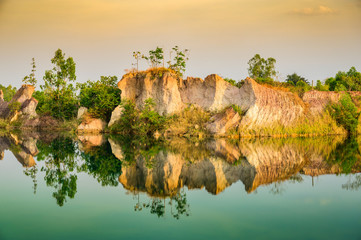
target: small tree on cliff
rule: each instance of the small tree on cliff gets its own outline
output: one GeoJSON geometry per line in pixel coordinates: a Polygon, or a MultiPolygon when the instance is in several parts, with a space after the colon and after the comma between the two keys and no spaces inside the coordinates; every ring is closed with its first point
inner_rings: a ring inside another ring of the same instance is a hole
{"type": "Polygon", "coordinates": [[[164,59],[163,53],[163,49],[158,47],[154,50],[150,50],[149,52],[149,56],[143,55],[141,57],[146,60],[150,63],[150,67],[155,68],[159,67],[159,66],[162,62],[164,59]]]}
{"type": "Polygon", "coordinates": [[[249,66],[248,70],[250,77],[260,82],[273,82],[274,80],[273,78],[275,77],[277,73],[275,69],[275,65],[276,61],[274,58],[270,58],[266,59],[262,58],[259,54],[256,54],[253,58],[249,60],[248,64],[249,66]]]}
{"type": "Polygon", "coordinates": [[[189,54],[189,50],[188,49],[180,50],[178,46],[176,46],[172,48],[172,52],[170,53],[174,52],[175,53],[175,57],[173,58],[174,62],[173,64],[171,61],[168,62],[169,66],[169,68],[175,70],[178,74],[182,76],[185,71],[186,67],[186,61],[190,60],[189,59],[188,54],[189,54]]]}
{"type": "Polygon", "coordinates": [[[31,64],[32,68],[31,73],[23,78],[22,82],[25,84],[29,84],[35,86],[37,82],[36,78],[35,77],[36,67],[35,60],[36,59],[32,58],[32,62],[31,64]]]}
{"type": "Polygon", "coordinates": [[[141,53],[142,52],[136,51],[133,52],[133,57],[135,58],[136,62],[136,67],[137,71],[140,69],[138,68],[139,66],[139,61],[142,56],[141,53]]]}

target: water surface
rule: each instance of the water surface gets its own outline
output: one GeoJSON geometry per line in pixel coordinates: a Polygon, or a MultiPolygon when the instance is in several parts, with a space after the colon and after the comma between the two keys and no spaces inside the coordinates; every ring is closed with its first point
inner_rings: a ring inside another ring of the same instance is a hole
{"type": "Polygon", "coordinates": [[[117,136],[84,136],[74,137],[28,133],[0,137],[0,156],[4,157],[0,164],[0,239],[241,239],[361,239],[361,160],[358,140],[341,138],[267,139],[238,141],[212,140],[193,143],[183,139],[174,139],[161,142],[135,141],[117,136]]]}

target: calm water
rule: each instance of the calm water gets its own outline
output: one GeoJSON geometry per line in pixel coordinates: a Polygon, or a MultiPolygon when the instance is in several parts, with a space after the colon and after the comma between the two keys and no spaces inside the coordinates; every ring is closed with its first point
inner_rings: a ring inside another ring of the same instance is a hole
{"type": "Polygon", "coordinates": [[[0,164],[0,239],[288,239],[361,239],[361,161],[358,139],[328,138],[290,139],[230,142],[223,140],[214,140],[196,143],[191,143],[183,139],[175,139],[164,142],[138,142],[111,136],[85,136],[74,138],[59,136],[31,134],[0,137],[0,157],[4,157],[0,164]]]}

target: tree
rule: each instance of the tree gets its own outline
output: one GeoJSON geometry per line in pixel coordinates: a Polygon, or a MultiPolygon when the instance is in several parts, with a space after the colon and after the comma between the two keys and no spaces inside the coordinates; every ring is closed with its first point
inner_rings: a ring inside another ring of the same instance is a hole
{"type": "Polygon", "coordinates": [[[331,116],[335,119],[337,123],[344,127],[348,132],[350,134],[355,134],[358,124],[358,118],[360,114],[357,109],[350,96],[348,93],[344,93],[346,94],[343,94],[338,104],[335,104],[331,105],[331,116]]]}
{"type": "Polygon", "coordinates": [[[270,82],[274,81],[273,77],[275,77],[277,73],[275,69],[275,65],[276,61],[274,58],[268,58],[267,60],[263,58],[258,54],[256,54],[253,58],[249,60],[248,64],[249,66],[248,70],[250,77],[258,81],[263,82],[270,82]]]}
{"type": "Polygon", "coordinates": [[[2,90],[4,95],[4,101],[5,101],[9,102],[13,97],[15,94],[17,90],[16,87],[11,87],[13,86],[9,85],[6,87],[0,84],[0,90],[2,90]]]}
{"type": "Polygon", "coordinates": [[[31,62],[32,68],[31,73],[27,76],[24,77],[22,81],[25,84],[29,84],[35,86],[37,82],[36,78],[35,77],[36,67],[35,60],[36,59],[32,58],[32,64],[31,62]]]}
{"type": "Polygon", "coordinates": [[[142,58],[150,62],[150,67],[155,68],[157,68],[162,62],[163,59],[164,61],[163,50],[163,49],[158,47],[154,50],[150,50],[149,52],[149,56],[143,55],[142,54],[142,58]]]}
{"type": "Polygon", "coordinates": [[[140,52],[138,51],[134,51],[133,54],[134,59],[135,57],[136,63],[136,67],[137,71],[140,69],[138,67],[140,66],[138,64],[141,57],[142,57],[140,52]]]}
{"type": "Polygon", "coordinates": [[[308,80],[303,77],[300,76],[295,73],[294,73],[290,75],[287,75],[286,82],[294,86],[297,86],[297,84],[299,81],[303,82],[308,85],[310,85],[308,81],[308,80]]]}
{"type": "Polygon", "coordinates": [[[76,81],[75,68],[76,65],[72,57],[66,58],[61,49],[59,49],[55,52],[55,56],[51,60],[52,64],[54,65],[52,70],[47,70],[44,77],[43,77],[45,84],[40,87],[44,92],[43,96],[44,98],[42,103],[39,107],[40,112],[47,113],[56,118],[63,119],[69,119],[73,118],[76,114],[77,106],[77,101],[75,95],[75,87],[70,83],[76,81]]]}
{"type": "Polygon", "coordinates": [[[111,114],[115,107],[121,103],[121,90],[117,86],[117,82],[118,80],[116,76],[108,76],[110,77],[101,76],[100,80],[96,81],[97,82],[87,81],[86,83],[80,84],[78,86],[80,90],[79,99],[81,106],[87,107],[91,115],[96,118],[101,118],[109,122],[111,114]]]}
{"type": "Polygon", "coordinates": [[[334,76],[336,77],[331,77],[326,80],[325,84],[329,86],[329,90],[332,91],[361,91],[361,73],[357,71],[355,67],[351,67],[349,71],[348,72],[344,72],[340,71],[334,76]]]}
{"type": "Polygon", "coordinates": [[[169,68],[175,70],[178,74],[182,76],[185,71],[186,67],[186,61],[190,60],[189,59],[188,54],[189,54],[189,50],[188,49],[180,50],[178,46],[176,46],[172,48],[172,52],[170,53],[174,52],[175,54],[174,61],[173,65],[171,61],[168,62],[169,66],[169,68]]]}

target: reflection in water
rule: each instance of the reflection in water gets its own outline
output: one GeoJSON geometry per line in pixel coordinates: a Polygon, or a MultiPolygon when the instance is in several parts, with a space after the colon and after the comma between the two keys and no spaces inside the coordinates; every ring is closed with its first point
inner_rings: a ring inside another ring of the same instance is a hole
{"type": "MultiPolygon", "coordinates": [[[[101,135],[89,136],[79,136],[77,140],[70,137],[60,136],[24,135],[20,136],[10,135],[0,137],[0,157],[5,150],[10,150],[18,160],[25,168],[24,173],[32,179],[35,194],[38,182],[37,173],[43,173],[46,185],[54,189],[53,196],[59,206],[63,206],[67,199],[75,197],[77,190],[77,174],[83,172],[93,177],[103,186],[116,186],[120,184],[137,198],[134,211],[142,211],[146,210],[160,217],[164,216],[167,211],[176,219],[190,214],[190,208],[184,188],[193,189],[203,189],[212,194],[217,195],[234,183],[240,181],[244,184],[246,192],[250,193],[256,190],[259,186],[271,184],[271,194],[282,194],[285,190],[282,185],[285,181],[297,184],[303,181],[303,175],[313,176],[325,174],[356,173],[361,171],[361,161],[359,144],[356,138],[346,139],[339,137],[330,138],[280,139],[264,139],[235,141],[231,142],[224,139],[211,140],[198,143],[192,143],[184,139],[174,139],[163,142],[145,141],[135,141],[131,139],[117,136],[106,137],[101,135]],[[146,201],[140,201],[139,193],[146,193],[149,197],[146,201]],[[34,156],[42,167],[38,169],[34,156]]],[[[349,181],[341,186],[344,190],[358,190],[361,186],[361,175],[350,175],[349,181]]]]}

